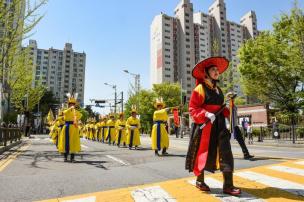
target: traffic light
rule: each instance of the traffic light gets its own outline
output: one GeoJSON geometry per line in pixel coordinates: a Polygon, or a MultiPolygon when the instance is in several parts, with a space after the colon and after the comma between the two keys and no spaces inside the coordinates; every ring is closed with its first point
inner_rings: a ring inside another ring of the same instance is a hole
{"type": "Polygon", "coordinates": [[[106,100],[95,100],[95,104],[97,104],[106,103],[106,100]]]}

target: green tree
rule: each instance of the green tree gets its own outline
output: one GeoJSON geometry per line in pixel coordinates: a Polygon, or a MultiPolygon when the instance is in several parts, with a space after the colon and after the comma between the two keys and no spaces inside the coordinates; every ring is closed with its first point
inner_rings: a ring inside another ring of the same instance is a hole
{"type": "Polygon", "coordinates": [[[154,84],[152,89],[155,93],[157,97],[162,97],[166,105],[166,106],[170,107],[179,106],[181,103],[181,89],[180,84],[176,83],[164,83],[160,84],[154,84]]]}
{"type": "Polygon", "coordinates": [[[33,68],[32,57],[28,54],[30,50],[21,48],[22,40],[23,40],[31,35],[31,31],[40,21],[44,17],[36,12],[48,1],[46,0],[39,0],[35,1],[27,0],[16,0],[8,2],[1,0],[0,3],[0,70],[1,82],[7,87],[3,90],[9,93],[8,102],[11,100],[15,108],[20,111],[24,111],[26,108],[22,105],[22,101],[26,95],[28,103],[27,105],[30,111],[36,105],[44,93],[44,89],[41,85],[33,86],[32,83],[33,68]]]}
{"type": "MultiPolygon", "coordinates": [[[[58,100],[56,98],[52,92],[53,91],[45,91],[42,97],[39,102],[39,110],[42,114],[42,118],[43,117],[47,116],[48,113],[51,107],[51,106],[55,105],[59,105],[60,104],[58,100]]],[[[33,111],[36,112],[38,111],[38,104],[37,104],[34,109],[33,111]]]]}
{"type": "Polygon", "coordinates": [[[155,93],[153,91],[145,90],[140,90],[139,94],[130,96],[125,105],[125,115],[127,119],[130,115],[131,117],[131,112],[132,106],[136,106],[137,100],[139,101],[139,109],[137,109],[138,113],[140,116],[141,125],[145,132],[150,132],[152,124],[153,124],[153,116],[154,110],[155,110],[153,105],[156,97],[155,93]]]}
{"type": "Polygon", "coordinates": [[[303,12],[296,3],[290,14],[282,14],[277,22],[273,23],[273,32],[268,31],[262,32],[257,38],[249,40],[243,44],[239,51],[240,63],[239,68],[241,75],[241,82],[244,90],[247,95],[252,95],[257,97],[262,101],[271,103],[276,107],[290,115],[292,121],[292,125],[294,125],[294,117],[303,106],[304,102],[303,90],[304,74],[304,17],[303,12]]]}

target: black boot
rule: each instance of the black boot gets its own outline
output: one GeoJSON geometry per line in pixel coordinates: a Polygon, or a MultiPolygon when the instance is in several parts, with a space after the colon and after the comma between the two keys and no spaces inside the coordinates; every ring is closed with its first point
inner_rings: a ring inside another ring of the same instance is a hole
{"type": "Polygon", "coordinates": [[[162,155],[168,155],[167,151],[166,153],[166,148],[163,148],[162,153],[162,155]]]}
{"type": "Polygon", "coordinates": [[[75,154],[71,154],[71,163],[74,163],[75,161],[75,154]]]}
{"type": "Polygon", "coordinates": [[[236,187],[234,187],[233,182],[233,173],[231,172],[223,172],[224,183],[223,188],[223,193],[228,194],[234,196],[239,196],[241,193],[241,189],[236,187]]]}
{"type": "Polygon", "coordinates": [[[210,191],[210,189],[208,185],[206,183],[205,185],[204,178],[204,171],[202,171],[202,172],[197,178],[196,183],[196,187],[202,191],[210,191]]]}
{"type": "Polygon", "coordinates": [[[254,156],[255,155],[251,155],[248,153],[244,155],[244,159],[248,160],[253,158],[254,156]]]}
{"type": "Polygon", "coordinates": [[[155,150],[155,156],[159,156],[158,150],[155,150]]]}
{"type": "Polygon", "coordinates": [[[65,162],[69,161],[67,159],[68,154],[66,153],[64,153],[64,162],[65,162]]]}

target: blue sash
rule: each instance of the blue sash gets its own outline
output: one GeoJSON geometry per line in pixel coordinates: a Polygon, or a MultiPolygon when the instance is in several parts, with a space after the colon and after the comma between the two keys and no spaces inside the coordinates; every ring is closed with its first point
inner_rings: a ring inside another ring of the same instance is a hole
{"type": "Polygon", "coordinates": [[[165,124],[164,123],[163,121],[156,121],[153,123],[157,124],[157,138],[156,136],[157,144],[157,149],[160,150],[161,150],[161,124],[165,124]]]}
{"type": "Polygon", "coordinates": [[[65,124],[66,128],[65,129],[65,153],[67,153],[68,155],[70,148],[70,144],[69,131],[70,125],[73,124],[73,121],[66,121],[65,124]]]}

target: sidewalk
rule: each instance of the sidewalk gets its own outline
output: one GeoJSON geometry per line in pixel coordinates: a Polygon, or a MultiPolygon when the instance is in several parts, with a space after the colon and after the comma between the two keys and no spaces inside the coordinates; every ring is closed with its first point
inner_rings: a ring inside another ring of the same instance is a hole
{"type": "MultiPolygon", "coordinates": [[[[304,148],[304,141],[298,141],[294,144],[293,145],[292,141],[286,140],[263,140],[263,142],[258,142],[258,138],[254,138],[253,144],[251,145],[248,144],[248,138],[246,138],[245,141],[246,145],[250,147],[251,146],[268,146],[279,147],[296,148],[304,148]]],[[[182,138],[176,138],[175,135],[171,135],[170,138],[172,140],[180,140],[189,141],[189,135],[187,135],[182,138]]],[[[231,144],[234,145],[238,145],[238,143],[235,139],[231,139],[231,144]]],[[[145,136],[148,136],[146,133],[145,136]]]]}

